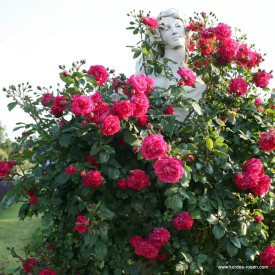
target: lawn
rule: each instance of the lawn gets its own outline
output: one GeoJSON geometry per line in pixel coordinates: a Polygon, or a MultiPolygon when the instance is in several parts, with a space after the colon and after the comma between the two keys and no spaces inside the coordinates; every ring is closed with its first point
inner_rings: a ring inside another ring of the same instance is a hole
{"type": "Polygon", "coordinates": [[[8,274],[10,271],[22,264],[18,260],[12,257],[10,253],[6,248],[9,247],[14,247],[17,253],[25,258],[24,251],[24,247],[28,245],[34,250],[34,239],[33,237],[38,227],[40,226],[41,222],[40,218],[35,217],[31,219],[27,219],[21,222],[18,218],[19,209],[21,204],[17,203],[4,210],[0,210],[0,274],[8,274]]]}

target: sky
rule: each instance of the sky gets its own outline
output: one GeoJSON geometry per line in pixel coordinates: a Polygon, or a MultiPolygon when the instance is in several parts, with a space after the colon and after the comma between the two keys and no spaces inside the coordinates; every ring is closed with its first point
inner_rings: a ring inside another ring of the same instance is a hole
{"type": "MultiPolygon", "coordinates": [[[[136,1],[116,0],[20,0],[0,0],[0,121],[6,128],[8,136],[12,139],[20,135],[22,131],[13,132],[16,122],[30,122],[29,116],[17,107],[9,113],[6,105],[12,101],[6,98],[1,88],[28,82],[34,87],[39,86],[48,87],[60,82],[58,65],[64,64],[69,68],[74,61],[86,59],[87,63],[83,68],[87,69],[93,65],[102,65],[116,70],[116,74],[125,73],[128,77],[135,72],[135,61],[132,57],[133,55],[127,45],[134,45],[137,38],[127,28],[131,19],[126,15],[132,10],[142,10],[146,12],[151,11],[152,16],[157,16],[160,12],[169,8],[180,8],[186,15],[191,16],[196,12],[214,12],[219,20],[233,28],[238,27],[248,38],[247,43],[256,45],[256,50],[260,49],[262,54],[267,53],[265,61],[260,67],[266,71],[275,70],[275,43],[274,33],[275,23],[274,18],[275,0],[233,0],[229,1],[215,0],[202,0],[184,1],[172,0],[166,1],[160,0],[156,1],[140,0],[136,1]]],[[[270,83],[269,88],[275,88],[275,80],[270,83]]]]}

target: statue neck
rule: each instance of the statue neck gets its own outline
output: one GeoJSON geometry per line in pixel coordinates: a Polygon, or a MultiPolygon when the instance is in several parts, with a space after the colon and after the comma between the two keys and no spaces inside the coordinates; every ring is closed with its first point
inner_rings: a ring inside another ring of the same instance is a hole
{"type": "Polygon", "coordinates": [[[185,51],[184,47],[181,47],[177,49],[167,48],[166,47],[165,52],[164,57],[165,57],[174,61],[178,63],[176,64],[169,63],[169,66],[173,69],[177,69],[183,65],[185,56],[185,51]]]}

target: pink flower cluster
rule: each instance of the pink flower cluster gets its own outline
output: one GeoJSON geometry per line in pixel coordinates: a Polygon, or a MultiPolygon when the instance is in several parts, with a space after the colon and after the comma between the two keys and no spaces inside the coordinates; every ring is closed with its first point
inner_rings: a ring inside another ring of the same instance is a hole
{"type": "Polygon", "coordinates": [[[5,161],[0,161],[0,179],[4,179],[8,176],[9,176],[11,171],[10,170],[14,167],[12,166],[16,165],[16,161],[11,161],[3,162],[5,161]]]}
{"type": "Polygon", "coordinates": [[[235,177],[234,178],[235,183],[240,189],[245,190],[249,189],[255,194],[258,196],[262,196],[264,194],[269,191],[271,180],[268,176],[264,174],[264,170],[260,159],[252,158],[246,162],[243,168],[243,173],[237,173],[235,177]]]}
{"type": "Polygon", "coordinates": [[[135,190],[140,190],[145,189],[147,186],[151,186],[150,179],[150,177],[144,173],[146,172],[142,170],[135,170],[130,172],[129,171],[130,175],[127,179],[128,180],[120,179],[118,180],[117,185],[120,189],[125,189],[129,188],[135,190]]]}
{"type": "Polygon", "coordinates": [[[154,228],[152,232],[147,239],[143,239],[141,236],[137,235],[133,236],[131,240],[128,242],[132,245],[131,246],[135,248],[135,252],[137,256],[142,256],[148,259],[156,258],[155,260],[157,261],[166,259],[166,257],[160,254],[160,252],[162,248],[168,241],[170,237],[170,232],[166,229],[162,227],[159,228],[154,228]]]}
{"type": "Polygon", "coordinates": [[[149,26],[151,29],[155,29],[158,25],[158,20],[150,17],[142,17],[142,23],[149,26]]]}
{"type": "Polygon", "coordinates": [[[83,185],[88,187],[95,188],[99,186],[103,181],[103,179],[99,171],[95,171],[91,170],[86,173],[81,173],[82,179],[82,181],[83,185]]]}
{"type": "Polygon", "coordinates": [[[38,263],[35,258],[27,258],[25,262],[22,263],[22,266],[24,270],[26,273],[27,274],[33,273],[34,271],[35,266],[39,264],[38,263]]]}
{"type": "Polygon", "coordinates": [[[246,94],[248,88],[248,84],[240,77],[238,78],[232,79],[230,85],[229,84],[229,89],[228,93],[232,93],[235,92],[237,97],[239,97],[245,94],[246,94]]]}
{"type": "Polygon", "coordinates": [[[193,70],[188,69],[184,67],[183,67],[176,72],[180,75],[180,76],[182,80],[183,83],[189,86],[193,85],[194,84],[196,80],[196,76],[195,75],[192,71],[193,70]]]}
{"type": "Polygon", "coordinates": [[[254,52],[250,49],[246,47],[248,46],[245,44],[243,44],[239,46],[239,49],[236,56],[236,62],[239,66],[240,65],[245,68],[248,67],[251,69],[259,64],[262,60],[262,58],[260,54],[256,52],[254,52]]]}
{"type": "Polygon", "coordinates": [[[87,229],[87,227],[89,224],[89,220],[84,216],[77,216],[76,225],[75,223],[74,229],[78,231],[80,233],[85,233],[87,229]]]}
{"type": "Polygon", "coordinates": [[[275,129],[270,129],[268,132],[260,134],[259,136],[260,138],[259,143],[259,147],[264,150],[267,151],[271,151],[275,149],[275,129]]]}
{"type": "Polygon", "coordinates": [[[225,64],[223,63],[229,62],[231,63],[233,58],[236,57],[239,47],[238,43],[236,40],[229,38],[223,41],[221,46],[218,50],[218,54],[221,56],[217,59],[220,64],[225,64]]]}
{"type": "Polygon", "coordinates": [[[264,265],[270,267],[270,268],[275,267],[275,246],[272,244],[271,244],[265,248],[263,252],[259,255],[259,259],[263,264],[264,265]]]}
{"type": "Polygon", "coordinates": [[[184,212],[180,214],[175,214],[175,216],[173,220],[172,221],[172,225],[178,230],[182,230],[191,229],[193,225],[194,221],[192,217],[187,213],[189,212],[184,212]]]}
{"type": "Polygon", "coordinates": [[[261,72],[254,73],[253,76],[253,82],[255,83],[256,87],[264,88],[268,86],[269,82],[270,79],[274,77],[270,74],[264,71],[259,71],[261,72]]]}

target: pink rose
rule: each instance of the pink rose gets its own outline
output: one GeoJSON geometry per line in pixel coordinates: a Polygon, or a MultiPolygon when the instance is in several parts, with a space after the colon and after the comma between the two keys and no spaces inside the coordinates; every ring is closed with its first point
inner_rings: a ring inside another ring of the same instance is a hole
{"type": "Polygon", "coordinates": [[[95,123],[97,126],[103,121],[107,118],[110,113],[110,109],[108,104],[107,103],[102,101],[103,102],[96,102],[95,104],[95,108],[92,113],[91,113],[86,116],[88,121],[91,123],[95,123]]]}
{"type": "Polygon", "coordinates": [[[252,158],[247,161],[243,167],[243,172],[247,172],[249,174],[256,174],[262,176],[264,172],[261,160],[260,159],[252,158]]]}
{"type": "Polygon", "coordinates": [[[27,274],[33,273],[35,266],[39,264],[38,263],[35,259],[36,258],[27,258],[25,262],[22,263],[22,266],[24,270],[26,273],[27,274]]]}
{"type": "Polygon", "coordinates": [[[248,84],[240,77],[239,78],[233,79],[232,78],[231,82],[229,86],[229,90],[228,93],[232,93],[235,92],[237,97],[241,96],[242,95],[246,94],[248,88],[248,84]]]}
{"type": "Polygon", "coordinates": [[[128,188],[127,183],[125,179],[119,179],[117,183],[117,185],[120,189],[124,190],[128,188]]]}
{"type": "Polygon", "coordinates": [[[91,170],[84,175],[82,175],[82,181],[83,185],[88,187],[95,188],[99,186],[103,181],[103,179],[99,171],[95,171],[91,170]]]}
{"type": "Polygon", "coordinates": [[[50,269],[46,269],[42,270],[39,274],[40,275],[56,275],[56,273],[50,269]]]}
{"type": "Polygon", "coordinates": [[[271,151],[275,149],[275,129],[270,129],[268,132],[260,134],[259,136],[260,138],[259,143],[259,147],[264,150],[267,151],[271,151]]]}
{"type": "Polygon", "coordinates": [[[120,131],[120,123],[119,119],[115,116],[109,115],[105,120],[102,125],[101,132],[106,136],[110,135],[114,135],[116,133],[120,131]]]}
{"type": "Polygon", "coordinates": [[[202,31],[205,29],[205,24],[201,22],[192,22],[187,26],[187,30],[188,29],[195,32],[202,31]]]}
{"type": "Polygon", "coordinates": [[[169,107],[163,111],[163,113],[169,115],[173,115],[174,114],[174,110],[172,105],[169,105],[169,107]]]}
{"type": "Polygon", "coordinates": [[[222,42],[223,41],[231,37],[232,32],[230,27],[227,25],[223,23],[220,23],[215,29],[215,34],[217,39],[222,42]]]}
{"type": "Polygon", "coordinates": [[[94,108],[94,104],[91,98],[83,95],[74,95],[73,97],[72,95],[73,101],[71,105],[71,110],[75,115],[80,116],[85,116],[92,112],[94,108]]]}
{"type": "Polygon", "coordinates": [[[76,167],[75,166],[72,166],[65,168],[66,173],[70,175],[73,175],[76,171],[76,167]]]}
{"type": "Polygon", "coordinates": [[[161,249],[163,245],[167,243],[170,237],[170,232],[165,228],[162,227],[158,228],[154,228],[148,239],[156,248],[161,249]]]}
{"type": "Polygon", "coordinates": [[[196,77],[194,73],[190,70],[184,67],[183,67],[176,72],[179,74],[182,79],[183,83],[189,86],[193,85],[195,83],[196,77]]]}
{"type": "Polygon", "coordinates": [[[274,269],[275,265],[275,245],[274,247],[271,243],[269,246],[265,248],[263,252],[259,255],[259,260],[264,264],[262,265],[267,266],[271,268],[273,267],[274,269]]]}
{"type": "Polygon", "coordinates": [[[51,106],[51,111],[53,115],[57,118],[61,118],[59,117],[63,116],[63,111],[59,111],[58,109],[53,106],[52,108],[51,106]]]}
{"type": "Polygon", "coordinates": [[[148,186],[151,186],[151,184],[149,181],[150,179],[148,175],[147,176],[143,170],[134,170],[131,174],[127,179],[127,185],[130,189],[139,190],[144,189],[148,186]]]}
{"type": "Polygon", "coordinates": [[[175,216],[172,222],[172,225],[178,230],[182,230],[191,229],[193,225],[194,221],[192,217],[187,213],[189,212],[184,212],[180,214],[175,214],[175,216]]]}
{"type": "Polygon", "coordinates": [[[99,93],[98,92],[94,93],[92,96],[91,94],[91,98],[94,103],[99,102],[101,102],[102,95],[99,93]]]}
{"type": "Polygon", "coordinates": [[[144,158],[148,160],[152,160],[160,158],[164,156],[168,150],[167,145],[162,135],[150,135],[143,140],[141,147],[141,153],[143,157],[144,158]]]}
{"type": "Polygon", "coordinates": [[[259,71],[261,72],[255,73],[253,75],[253,82],[255,83],[256,87],[264,88],[268,86],[269,82],[270,79],[274,77],[270,74],[264,71],[259,71]]]}
{"type": "Polygon", "coordinates": [[[95,66],[91,66],[87,73],[87,74],[92,75],[95,79],[98,85],[100,85],[106,82],[108,78],[108,73],[105,67],[101,65],[93,65],[95,66]]]}
{"type": "Polygon", "coordinates": [[[250,49],[246,47],[248,46],[245,44],[240,45],[240,46],[236,56],[236,62],[237,64],[242,66],[243,67],[248,67],[251,69],[257,65],[262,61],[262,58],[260,54],[256,52],[254,52],[250,49]]]}
{"type": "Polygon", "coordinates": [[[143,256],[148,259],[155,258],[159,254],[159,250],[148,241],[146,240],[144,240],[136,245],[135,249],[135,253],[139,256],[143,256]]]}
{"type": "Polygon", "coordinates": [[[136,95],[131,95],[130,98],[130,102],[134,104],[133,117],[139,117],[144,116],[147,112],[150,106],[149,101],[146,95],[144,94],[138,94],[136,95]]]}
{"type": "Polygon", "coordinates": [[[43,95],[43,99],[41,101],[42,105],[46,107],[51,107],[53,103],[54,98],[52,94],[48,93],[44,94],[43,95]]]}
{"type": "Polygon", "coordinates": [[[124,120],[125,118],[129,118],[133,113],[134,105],[128,101],[123,100],[119,102],[115,102],[113,108],[111,109],[111,113],[119,118],[119,120],[124,120]]]}
{"type": "Polygon", "coordinates": [[[262,223],[262,217],[257,215],[254,216],[255,221],[259,222],[257,223],[262,223]]]}
{"type": "Polygon", "coordinates": [[[129,243],[130,243],[132,247],[135,247],[143,241],[143,238],[142,237],[138,235],[134,235],[130,241],[129,239],[129,243]]]}
{"type": "Polygon", "coordinates": [[[203,38],[198,41],[198,49],[200,49],[201,53],[205,55],[209,55],[211,54],[213,49],[213,45],[210,39],[204,38],[203,38]]]}
{"type": "Polygon", "coordinates": [[[258,196],[261,196],[268,192],[270,188],[271,179],[266,175],[262,175],[264,176],[260,177],[259,184],[254,187],[250,189],[252,192],[258,196]]]}
{"type": "Polygon", "coordinates": [[[218,53],[220,54],[219,60],[218,60],[220,64],[227,63],[225,62],[230,62],[232,58],[236,56],[239,48],[238,42],[236,40],[230,39],[225,39],[227,40],[223,41],[222,45],[219,49],[218,53]]]}
{"type": "Polygon", "coordinates": [[[126,83],[127,85],[131,85],[133,90],[134,90],[136,95],[137,94],[143,93],[147,90],[148,86],[148,82],[147,84],[148,78],[145,74],[141,74],[139,75],[133,75],[128,78],[126,83]]]}
{"type": "Polygon", "coordinates": [[[157,176],[161,181],[169,183],[173,183],[179,181],[183,174],[184,173],[182,161],[174,157],[165,157],[161,159],[157,161],[156,161],[153,167],[157,176]]]}
{"type": "Polygon", "coordinates": [[[144,115],[140,117],[137,119],[137,125],[139,126],[143,126],[147,124],[149,116],[148,115],[144,115]]]}
{"type": "Polygon", "coordinates": [[[142,17],[142,23],[148,25],[151,29],[155,29],[158,25],[158,20],[150,17],[142,17]]]}
{"type": "Polygon", "coordinates": [[[63,96],[58,96],[54,98],[54,107],[57,111],[61,112],[65,110],[67,108],[68,104],[67,98],[63,96]]]}
{"type": "Polygon", "coordinates": [[[88,224],[89,224],[89,220],[84,216],[77,216],[77,218],[75,226],[74,225],[75,231],[76,229],[79,233],[83,233],[86,232],[88,224]]]}

